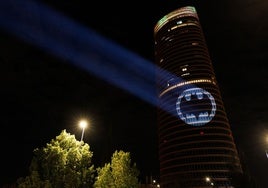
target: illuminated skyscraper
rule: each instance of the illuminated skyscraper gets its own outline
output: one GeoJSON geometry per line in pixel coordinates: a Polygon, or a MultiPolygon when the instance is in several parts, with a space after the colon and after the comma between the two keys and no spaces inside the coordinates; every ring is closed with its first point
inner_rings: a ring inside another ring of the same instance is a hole
{"type": "Polygon", "coordinates": [[[240,162],[221,96],[203,33],[195,7],[187,6],[178,9],[166,15],[158,21],[154,29],[155,45],[155,56],[158,66],[162,68],[157,73],[159,104],[158,124],[159,146],[160,176],[161,188],[176,188],[180,187],[185,188],[191,187],[197,188],[215,186],[228,188],[235,187],[237,179],[242,173],[240,162]]]}

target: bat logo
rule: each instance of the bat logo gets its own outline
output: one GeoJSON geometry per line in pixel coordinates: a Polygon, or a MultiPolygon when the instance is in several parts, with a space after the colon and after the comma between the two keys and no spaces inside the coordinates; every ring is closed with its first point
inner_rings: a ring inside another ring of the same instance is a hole
{"type": "Polygon", "coordinates": [[[216,105],[214,97],[207,91],[203,89],[199,88],[195,87],[197,88],[192,88],[184,90],[180,96],[178,98],[176,103],[176,107],[177,113],[182,121],[183,121],[187,124],[194,126],[202,126],[210,122],[215,115],[216,109],[216,105]]]}

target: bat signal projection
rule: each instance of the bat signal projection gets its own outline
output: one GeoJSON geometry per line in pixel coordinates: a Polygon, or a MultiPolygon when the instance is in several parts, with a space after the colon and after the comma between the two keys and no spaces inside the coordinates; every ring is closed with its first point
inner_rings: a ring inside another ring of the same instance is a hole
{"type": "Polygon", "coordinates": [[[196,87],[194,88],[187,89],[182,92],[182,93],[178,98],[176,104],[176,109],[179,116],[181,120],[185,122],[187,124],[194,126],[202,126],[206,124],[212,120],[215,115],[216,109],[216,105],[214,97],[207,91],[203,89],[196,87]]]}

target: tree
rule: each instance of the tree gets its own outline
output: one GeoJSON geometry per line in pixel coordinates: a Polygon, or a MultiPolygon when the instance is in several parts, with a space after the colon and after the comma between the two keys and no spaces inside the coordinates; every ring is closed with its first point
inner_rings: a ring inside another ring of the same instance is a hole
{"type": "Polygon", "coordinates": [[[38,148],[34,150],[34,156],[31,162],[30,169],[30,175],[24,178],[19,178],[17,182],[19,188],[73,188],[92,187],[95,172],[94,165],[91,164],[92,160],[93,152],[91,152],[88,144],[76,140],[74,135],[72,135],[63,130],[60,135],[53,139],[46,146],[42,148],[38,148]]]}
{"type": "Polygon", "coordinates": [[[111,158],[111,163],[106,164],[101,168],[97,168],[97,176],[94,185],[95,188],[138,188],[139,184],[138,179],[139,171],[136,166],[136,163],[132,163],[131,160],[130,154],[129,152],[125,152],[121,150],[119,151],[116,150],[111,158]]]}

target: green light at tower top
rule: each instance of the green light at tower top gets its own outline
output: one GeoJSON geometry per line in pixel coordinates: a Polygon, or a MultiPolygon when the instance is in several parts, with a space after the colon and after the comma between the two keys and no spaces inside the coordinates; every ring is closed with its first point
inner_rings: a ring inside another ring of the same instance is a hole
{"type": "Polygon", "coordinates": [[[156,32],[164,25],[171,20],[176,19],[181,17],[190,16],[196,17],[198,20],[198,17],[195,7],[191,6],[187,6],[180,9],[181,10],[174,11],[166,15],[159,20],[156,25],[154,31],[156,32]]]}
{"type": "Polygon", "coordinates": [[[161,19],[159,20],[158,24],[161,25],[167,21],[168,20],[168,16],[167,15],[165,16],[161,19]]]}

